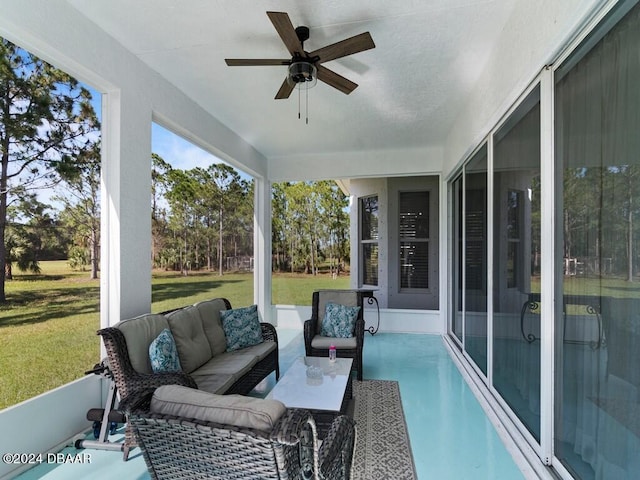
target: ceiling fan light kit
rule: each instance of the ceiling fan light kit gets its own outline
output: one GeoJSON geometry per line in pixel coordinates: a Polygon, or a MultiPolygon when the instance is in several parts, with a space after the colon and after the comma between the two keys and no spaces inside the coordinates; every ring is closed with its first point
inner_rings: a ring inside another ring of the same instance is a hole
{"type": "Polygon", "coordinates": [[[309,89],[313,87],[317,84],[317,69],[313,63],[303,60],[292,62],[289,66],[287,79],[288,83],[294,87],[298,86],[300,88],[309,89]]]}
{"type": "Polygon", "coordinates": [[[313,87],[319,80],[349,95],[358,85],[327,68],[320,64],[370,49],[376,48],[369,31],[310,52],[304,50],[304,43],[309,37],[309,28],[304,26],[294,27],[287,13],[281,12],[267,12],[268,16],[292,57],[288,60],[284,59],[225,59],[228,66],[271,66],[288,65],[288,73],[274,99],[288,99],[294,88],[307,90],[313,87]]]}

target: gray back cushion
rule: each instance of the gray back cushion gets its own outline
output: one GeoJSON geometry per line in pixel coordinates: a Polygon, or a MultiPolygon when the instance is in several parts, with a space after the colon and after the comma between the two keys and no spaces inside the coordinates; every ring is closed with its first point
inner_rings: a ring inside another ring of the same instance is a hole
{"type": "Polygon", "coordinates": [[[166,317],[173,336],[175,340],[178,353],[183,371],[190,373],[211,359],[212,355],[211,349],[203,327],[203,323],[197,309],[193,306],[188,306],[167,314],[166,317]]]}
{"type": "Polygon", "coordinates": [[[204,331],[210,345],[213,356],[215,356],[225,352],[227,347],[225,334],[221,324],[220,311],[227,309],[223,300],[218,298],[218,299],[203,301],[195,304],[195,307],[198,311],[202,320],[204,331]]]}
{"type": "Polygon", "coordinates": [[[149,357],[149,345],[164,329],[169,327],[166,317],[162,315],[149,313],[134,318],[121,321],[116,326],[122,332],[127,344],[130,360],[133,367],[138,373],[152,373],[151,363],[149,357]]]}
{"type": "Polygon", "coordinates": [[[270,432],[279,418],[285,413],[286,407],[280,401],[263,399],[236,395],[218,395],[177,385],[166,385],[156,389],[153,395],[150,407],[151,412],[160,414],[218,423],[224,425],[230,425],[270,432]]]}
{"type": "Polygon", "coordinates": [[[325,313],[326,304],[331,303],[349,306],[358,306],[358,295],[356,291],[342,290],[320,290],[318,293],[318,321],[316,325],[318,334],[320,333],[325,313]]]}

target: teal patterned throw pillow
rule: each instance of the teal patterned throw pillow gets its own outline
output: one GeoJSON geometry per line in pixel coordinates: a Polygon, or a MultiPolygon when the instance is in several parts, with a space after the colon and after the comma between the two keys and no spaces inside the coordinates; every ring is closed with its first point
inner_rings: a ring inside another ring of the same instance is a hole
{"type": "Polygon", "coordinates": [[[361,306],[348,306],[331,303],[327,303],[325,309],[325,315],[322,323],[321,332],[321,336],[340,338],[349,338],[354,336],[354,329],[356,320],[361,306]]]}
{"type": "Polygon", "coordinates": [[[227,351],[232,351],[258,344],[263,342],[262,331],[259,321],[257,309],[257,305],[251,305],[253,306],[221,311],[221,316],[222,326],[225,333],[227,346],[227,351]]]}
{"type": "Polygon", "coordinates": [[[157,373],[170,372],[178,372],[182,370],[180,363],[176,345],[174,338],[169,329],[164,329],[152,342],[149,347],[149,353],[150,361],[153,372],[157,373]]]}

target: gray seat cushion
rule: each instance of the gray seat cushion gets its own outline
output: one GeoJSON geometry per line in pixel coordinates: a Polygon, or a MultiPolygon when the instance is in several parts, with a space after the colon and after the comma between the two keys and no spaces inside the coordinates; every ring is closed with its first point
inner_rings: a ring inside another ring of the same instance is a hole
{"type": "Polygon", "coordinates": [[[248,355],[255,356],[258,361],[263,360],[270,353],[277,348],[275,342],[271,341],[266,341],[256,345],[246,347],[242,349],[226,353],[225,355],[248,355]]]}
{"type": "Polygon", "coordinates": [[[239,353],[234,355],[225,353],[212,358],[207,362],[192,372],[192,376],[197,377],[220,374],[225,375],[232,375],[234,379],[238,379],[245,374],[257,363],[258,359],[255,355],[244,355],[239,353]]]}
{"type": "Polygon", "coordinates": [[[236,380],[232,374],[210,374],[200,375],[191,373],[191,376],[196,383],[198,389],[206,392],[218,394],[224,394],[234,384],[236,380]]]}
{"type": "Polygon", "coordinates": [[[224,425],[230,425],[270,432],[279,418],[285,413],[286,408],[282,402],[237,395],[217,395],[185,387],[174,385],[168,385],[157,388],[153,395],[150,408],[152,412],[160,414],[212,422],[224,425]]]}

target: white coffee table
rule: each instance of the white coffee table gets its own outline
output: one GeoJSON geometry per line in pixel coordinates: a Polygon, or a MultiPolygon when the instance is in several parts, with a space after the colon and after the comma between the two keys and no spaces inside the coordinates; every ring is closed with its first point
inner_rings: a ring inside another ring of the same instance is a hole
{"type": "Polygon", "coordinates": [[[326,357],[299,357],[284,374],[266,398],[279,400],[290,408],[302,408],[310,410],[321,432],[326,431],[335,417],[340,414],[345,414],[352,395],[351,369],[353,360],[349,358],[338,358],[332,362],[326,357]],[[312,370],[312,376],[307,375],[308,368],[312,370]]]}

